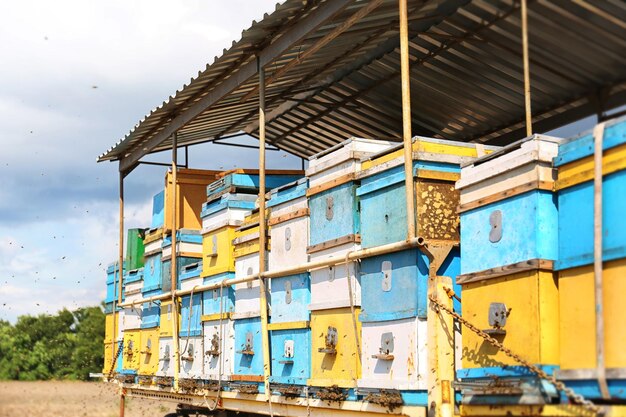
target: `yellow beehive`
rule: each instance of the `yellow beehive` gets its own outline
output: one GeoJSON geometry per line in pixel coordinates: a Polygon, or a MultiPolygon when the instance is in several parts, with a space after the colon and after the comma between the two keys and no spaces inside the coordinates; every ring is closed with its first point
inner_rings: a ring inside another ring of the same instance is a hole
{"type": "Polygon", "coordinates": [[[158,345],[159,339],[159,328],[152,328],[150,329],[144,329],[140,330],[140,348],[139,352],[140,356],[140,361],[138,375],[151,376],[155,375],[158,369],[159,361],[159,349],[158,345]]]}
{"type": "MultiPolygon", "coordinates": [[[[588,265],[559,272],[560,314],[560,343],[561,369],[596,369],[596,346],[594,284],[594,274],[593,265],[588,265]]],[[[603,301],[605,361],[606,368],[626,368],[626,321],[622,320],[621,298],[626,292],[626,258],[605,263],[603,271],[603,301]]]]}
{"type": "MultiPolygon", "coordinates": [[[[346,388],[355,387],[357,381],[361,376],[361,364],[357,349],[356,337],[350,308],[341,308],[337,309],[311,311],[311,378],[307,381],[307,385],[327,387],[335,385],[346,388]],[[333,346],[333,339],[336,343],[333,346]]],[[[361,325],[357,318],[361,310],[357,307],[354,312],[357,319],[357,327],[356,332],[360,338],[361,330],[361,325]]]]}
{"type": "Polygon", "coordinates": [[[118,352],[119,347],[119,343],[106,342],[108,343],[104,343],[104,360],[103,367],[102,371],[105,376],[109,376],[109,373],[115,374],[117,372],[117,368],[116,364],[113,364],[112,361],[115,356],[118,352]]]}
{"type": "Polygon", "coordinates": [[[116,339],[120,333],[119,325],[120,326],[119,318],[119,314],[117,311],[116,313],[106,314],[105,317],[105,332],[104,343],[112,343],[116,339]],[[115,324],[115,333],[113,333],[113,328],[115,324]]]}
{"type": "Polygon", "coordinates": [[[122,368],[125,370],[132,370],[136,371],[139,369],[140,359],[140,330],[128,330],[124,331],[124,342],[122,356],[122,368]]]}
{"type": "MultiPolygon", "coordinates": [[[[198,230],[202,228],[201,213],[202,203],[206,201],[206,186],[218,179],[221,172],[219,171],[188,169],[179,169],[177,173],[176,207],[177,229],[193,229],[198,230]]],[[[165,180],[165,189],[164,230],[172,230],[173,176],[171,172],[167,172],[165,180]]]]}
{"type": "Polygon", "coordinates": [[[203,266],[202,277],[211,276],[227,272],[234,272],[235,268],[234,263],[234,247],[232,242],[235,237],[235,230],[239,227],[227,225],[223,227],[212,230],[203,234],[203,266]]]}
{"type": "MultiPolygon", "coordinates": [[[[245,217],[244,223],[240,227],[235,230],[233,242],[234,246],[234,257],[237,258],[259,252],[260,247],[259,236],[260,231],[259,220],[259,213],[258,210],[245,217]]],[[[267,250],[270,250],[269,230],[266,228],[267,243],[266,246],[267,250]]],[[[266,212],[266,218],[269,218],[269,209],[266,212]]]]}
{"type": "MultiPolygon", "coordinates": [[[[506,334],[493,333],[494,337],[515,352],[521,352],[526,360],[534,364],[559,365],[559,324],[558,288],[555,273],[547,270],[532,270],[463,284],[462,316],[483,330],[496,330],[489,322],[490,306],[494,303],[503,303],[508,311],[510,312],[502,329],[506,334]]],[[[519,364],[500,351],[494,348],[474,332],[463,332],[463,368],[474,368],[497,367],[519,364]]]]}
{"type": "MultiPolygon", "coordinates": [[[[173,330],[172,325],[174,317],[174,313],[173,304],[171,300],[163,300],[160,307],[161,311],[160,314],[159,337],[173,337],[173,330]]],[[[180,310],[178,313],[178,324],[180,330],[180,310]]]]}

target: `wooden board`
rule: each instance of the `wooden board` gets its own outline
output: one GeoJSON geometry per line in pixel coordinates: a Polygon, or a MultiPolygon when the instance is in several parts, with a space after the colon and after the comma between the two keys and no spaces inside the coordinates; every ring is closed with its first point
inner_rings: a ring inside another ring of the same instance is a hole
{"type": "Polygon", "coordinates": [[[466,284],[474,282],[479,282],[504,276],[534,270],[543,270],[552,271],[554,266],[554,261],[541,259],[534,259],[501,267],[493,268],[478,272],[467,274],[459,275],[456,280],[458,284],[466,284]]]}

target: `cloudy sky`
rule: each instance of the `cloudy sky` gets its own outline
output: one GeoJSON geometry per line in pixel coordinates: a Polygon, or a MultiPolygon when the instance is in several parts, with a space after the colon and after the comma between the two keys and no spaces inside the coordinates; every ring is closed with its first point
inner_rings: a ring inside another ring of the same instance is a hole
{"type": "MultiPolygon", "coordinates": [[[[104,297],[105,267],[117,257],[117,163],[95,163],[97,156],[127,133],[137,121],[185,83],[235,39],[239,39],[242,30],[274,8],[276,0],[231,0],[195,1],[134,0],[46,1],[0,2],[0,137],[0,319],[14,320],[20,314],[53,312],[61,308],[98,304],[104,297]]],[[[143,166],[134,171],[127,183],[127,226],[147,226],[150,219],[150,198],[163,183],[164,168],[143,166]]],[[[207,144],[190,151],[191,166],[198,168],[257,167],[257,152],[207,144]]],[[[270,151],[270,167],[300,167],[299,160],[270,151]]]]}

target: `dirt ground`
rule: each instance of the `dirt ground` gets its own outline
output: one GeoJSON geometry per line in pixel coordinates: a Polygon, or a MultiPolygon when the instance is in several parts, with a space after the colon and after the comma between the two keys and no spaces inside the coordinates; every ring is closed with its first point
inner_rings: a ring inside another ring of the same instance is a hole
{"type": "MultiPolygon", "coordinates": [[[[0,381],[0,417],[119,417],[119,399],[116,388],[113,384],[105,384],[101,382],[43,381],[34,382],[0,381]]],[[[161,402],[134,398],[126,400],[126,417],[161,417],[175,410],[175,404],[167,402],[161,402]]]]}

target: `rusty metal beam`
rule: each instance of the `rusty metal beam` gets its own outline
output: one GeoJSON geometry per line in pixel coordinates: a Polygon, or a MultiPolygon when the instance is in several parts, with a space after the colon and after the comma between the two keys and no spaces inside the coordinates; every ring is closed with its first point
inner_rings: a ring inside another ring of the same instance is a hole
{"type": "MultiPolygon", "coordinates": [[[[227,95],[231,93],[257,73],[257,60],[252,60],[245,64],[236,72],[188,109],[178,115],[163,129],[150,138],[135,150],[120,160],[120,170],[124,172],[129,169],[144,156],[172,135],[227,95]]],[[[334,0],[322,4],[290,29],[274,42],[270,44],[258,54],[259,63],[264,66],[283,54],[309,34],[354,2],[354,0],[334,0]]]]}

